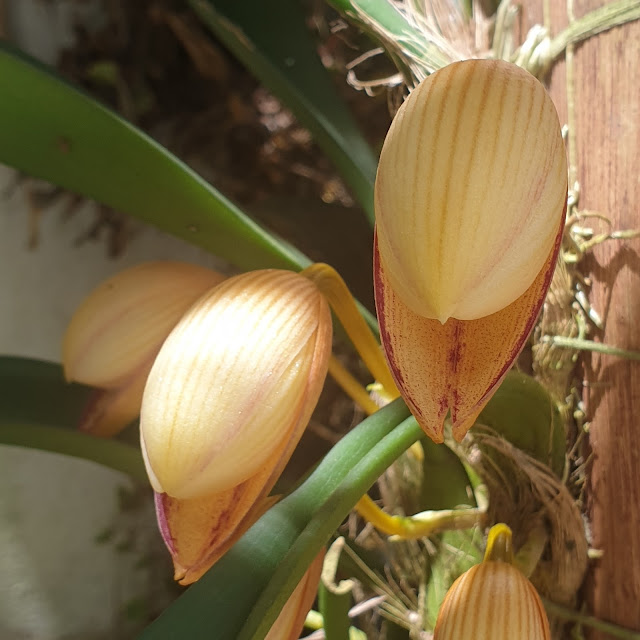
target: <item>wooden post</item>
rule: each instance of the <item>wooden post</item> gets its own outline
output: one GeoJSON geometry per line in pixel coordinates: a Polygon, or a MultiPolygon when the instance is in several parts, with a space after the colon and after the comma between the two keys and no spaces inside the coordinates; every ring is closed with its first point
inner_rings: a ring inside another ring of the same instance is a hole
{"type": "MultiPolygon", "coordinates": [[[[640,631],[640,363],[604,355],[590,354],[583,358],[587,415],[591,421],[589,440],[591,459],[587,468],[588,482],[586,495],[593,547],[602,550],[602,558],[592,561],[585,594],[592,613],[600,618],[640,631]]],[[[579,209],[599,212],[611,219],[611,229],[640,228],[640,22],[634,22],[597,35],[575,48],[574,63],[578,177],[581,187],[579,209]]],[[[624,241],[610,241],[598,246],[584,263],[583,272],[593,280],[590,300],[605,320],[604,331],[592,334],[595,340],[627,349],[640,350],[640,239],[624,241]]],[[[562,123],[567,121],[565,74],[566,64],[562,61],[552,69],[549,90],[557,105],[562,123]]],[[[551,32],[555,34],[567,24],[565,2],[551,0],[551,32]]],[[[602,0],[574,0],[574,14],[576,18],[605,4],[602,0]]],[[[542,21],[541,3],[536,1],[525,16],[525,25],[542,21]]],[[[593,638],[605,640],[606,634],[593,633],[593,638]]]]}

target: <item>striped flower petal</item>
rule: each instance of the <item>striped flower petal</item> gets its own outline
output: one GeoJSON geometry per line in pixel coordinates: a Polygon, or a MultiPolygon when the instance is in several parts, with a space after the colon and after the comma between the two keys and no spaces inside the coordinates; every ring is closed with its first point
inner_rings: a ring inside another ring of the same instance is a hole
{"type": "Polygon", "coordinates": [[[63,365],[66,379],[101,388],[119,388],[136,371],[146,363],[151,363],[163,342],[183,314],[200,295],[224,280],[225,276],[209,269],[191,264],[172,261],[156,261],[141,264],[123,271],[101,283],[81,304],[74,313],[63,340],[63,365]]]}
{"type": "Polygon", "coordinates": [[[405,305],[388,281],[376,247],[374,249],[374,284],[381,338],[388,364],[397,386],[419,424],[434,442],[442,442],[445,417],[450,413],[454,437],[460,442],[495,391],[524,346],[540,311],[553,274],[561,237],[559,233],[554,247],[534,282],[518,299],[503,309],[487,317],[469,321],[450,319],[444,324],[437,320],[420,316],[405,305]]]}
{"type": "Polygon", "coordinates": [[[527,72],[507,62],[495,60],[469,60],[447,66],[427,78],[406,100],[393,122],[383,146],[376,182],[376,237],[374,265],[375,294],[383,348],[399,390],[426,433],[438,443],[443,440],[443,421],[450,411],[455,438],[461,439],[491,396],[525,344],[548,290],[562,237],[566,207],[567,175],[565,152],[555,107],[542,85],[527,72]]]}
{"type": "Polygon", "coordinates": [[[227,490],[254,476],[266,463],[274,464],[293,441],[297,443],[316,403],[325,380],[331,350],[332,322],[328,304],[315,285],[299,274],[280,270],[252,271],[229,279],[201,298],[185,315],[165,342],[150,373],[144,395],[141,416],[141,442],[150,479],[155,491],[177,498],[196,498],[227,490]]]}

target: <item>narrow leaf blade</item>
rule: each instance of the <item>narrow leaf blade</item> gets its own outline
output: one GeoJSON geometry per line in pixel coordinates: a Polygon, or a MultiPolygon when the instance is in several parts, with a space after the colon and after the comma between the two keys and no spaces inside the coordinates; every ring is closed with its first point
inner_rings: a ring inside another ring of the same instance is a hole
{"type": "Polygon", "coordinates": [[[24,172],[93,199],[156,226],[218,255],[244,269],[270,267],[300,269],[310,261],[295,249],[271,236],[183,163],[148,136],[91,98],[63,81],[44,66],[0,41],[0,73],[3,88],[0,103],[0,161],[24,172]]]}
{"type": "Polygon", "coordinates": [[[142,482],[147,480],[140,449],[120,441],[100,439],[75,430],[84,406],[92,390],[81,385],[65,383],[60,365],[42,361],[15,357],[0,357],[0,444],[33,448],[81,458],[121,471],[142,482]]]}

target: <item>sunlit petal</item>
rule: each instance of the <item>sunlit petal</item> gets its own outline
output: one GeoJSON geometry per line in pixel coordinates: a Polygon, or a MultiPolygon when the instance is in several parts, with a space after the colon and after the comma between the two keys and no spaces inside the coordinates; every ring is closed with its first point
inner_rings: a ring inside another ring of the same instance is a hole
{"type": "Polygon", "coordinates": [[[555,106],[540,82],[521,68],[501,60],[467,60],[447,66],[429,76],[407,98],[394,119],[384,143],[377,174],[375,194],[379,251],[389,282],[405,304],[417,314],[444,322],[449,318],[472,320],[492,314],[513,302],[530,287],[554,247],[567,191],[566,156],[555,106]]]}
{"type": "Polygon", "coordinates": [[[63,364],[66,379],[102,388],[118,388],[144,363],[150,361],[179,319],[200,295],[224,280],[224,275],[197,265],[171,261],[157,261],[141,264],[121,272],[100,284],[81,304],[73,316],[63,339],[63,364]]]}
{"type": "Polygon", "coordinates": [[[141,436],[150,478],[155,490],[179,498],[194,498],[225,491],[251,478],[270,460],[281,458],[282,452],[295,446],[318,399],[326,374],[331,347],[331,316],[326,302],[313,283],[292,271],[265,270],[247,273],[230,279],[199,300],[182,319],[165,343],[150,374],[144,396],[141,420],[141,436]]]}

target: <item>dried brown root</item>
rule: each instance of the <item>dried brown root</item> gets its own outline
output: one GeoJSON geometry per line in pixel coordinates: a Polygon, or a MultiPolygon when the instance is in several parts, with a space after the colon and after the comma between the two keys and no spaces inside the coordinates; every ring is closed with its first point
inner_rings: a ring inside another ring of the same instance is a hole
{"type": "Polygon", "coordinates": [[[541,529],[546,532],[547,541],[531,579],[542,595],[555,602],[567,605],[575,604],[578,590],[585,576],[588,560],[588,547],[583,520],[579,510],[567,488],[550,469],[486,428],[476,426],[472,432],[468,453],[471,463],[487,485],[490,497],[488,516],[490,522],[504,522],[512,528],[516,550],[526,544],[531,533],[541,529]]]}

